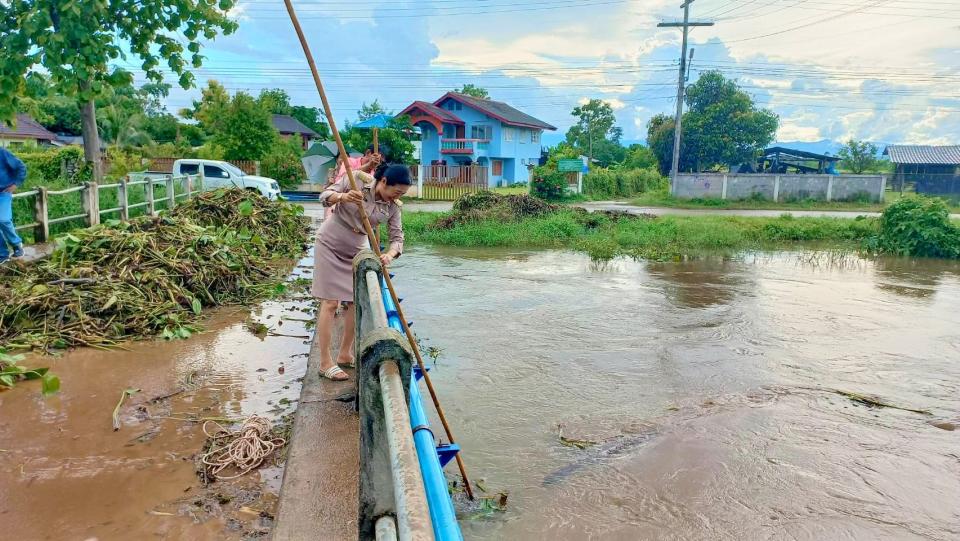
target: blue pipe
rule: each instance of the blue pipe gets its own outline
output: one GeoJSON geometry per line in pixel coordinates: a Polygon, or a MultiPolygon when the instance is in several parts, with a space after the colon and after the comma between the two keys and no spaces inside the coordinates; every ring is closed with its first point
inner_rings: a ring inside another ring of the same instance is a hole
{"type": "MultiPolygon", "coordinates": [[[[463,540],[443,471],[436,448],[436,443],[423,407],[419,388],[416,377],[411,373],[410,394],[410,416],[416,450],[424,483],[426,496],[435,537],[437,541],[459,541],[463,540]]],[[[396,306],[393,302],[385,282],[381,276],[381,286],[382,298],[390,327],[402,333],[404,333],[396,306]]]]}

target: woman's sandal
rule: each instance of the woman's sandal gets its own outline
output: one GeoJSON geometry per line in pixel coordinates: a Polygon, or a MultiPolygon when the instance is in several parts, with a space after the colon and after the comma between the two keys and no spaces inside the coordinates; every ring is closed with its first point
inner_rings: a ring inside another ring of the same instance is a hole
{"type": "Polygon", "coordinates": [[[354,369],[356,368],[356,364],[355,360],[349,363],[341,363],[339,362],[335,363],[339,366],[354,369]]]}
{"type": "Polygon", "coordinates": [[[324,371],[320,371],[320,377],[329,379],[332,381],[345,381],[349,379],[348,374],[341,369],[338,365],[334,365],[334,366],[324,371]]]}

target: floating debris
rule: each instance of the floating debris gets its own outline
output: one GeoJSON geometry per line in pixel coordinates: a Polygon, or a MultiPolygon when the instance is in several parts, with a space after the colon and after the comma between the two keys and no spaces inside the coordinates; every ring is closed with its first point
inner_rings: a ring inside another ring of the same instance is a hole
{"type": "Polygon", "coordinates": [[[60,388],[60,380],[56,375],[49,373],[49,369],[45,367],[32,369],[24,367],[18,364],[26,358],[22,355],[10,355],[0,348],[0,391],[13,388],[18,381],[39,379],[41,383],[41,391],[44,397],[58,392],[60,388]]]}
{"type": "Polygon", "coordinates": [[[113,412],[112,418],[113,420],[113,430],[116,431],[120,430],[121,426],[121,422],[119,418],[119,413],[122,406],[126,398],[140,392],[140,389],[125,389],[122,393],[120,399],[117,404],[113,412]]]}
{"type": "Polygon", "coordinates": [[[596,441],[567,438],[563,434],[563,424],[558,424],[558,438],[561,444],[570,447],[574,447],[580,449],[586,449],[600,443],[596,441]]]}
{"type": "Polygon", "coordinates": [[[894,405],[877,398],[857,393],[835,389],[828,389],[832,392],[845,397],[857,403],[870,407],[895,409],[905,411],[926,415],[932,415],[931,411],[925,410],[908,408],[894,405]]]}

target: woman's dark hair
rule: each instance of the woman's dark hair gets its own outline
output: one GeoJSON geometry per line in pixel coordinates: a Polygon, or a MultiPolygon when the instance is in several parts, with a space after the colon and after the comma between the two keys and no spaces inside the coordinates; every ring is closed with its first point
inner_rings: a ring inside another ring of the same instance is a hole
{"type": "MultiPolygon", "coordinates": [[[[402,185],[408,186],[412,184],[411,179],[410,170],[408,166],[401,164],[393,164],[386,167],[383,171],[380,178],[382,178],[387,186],[402,185]]],[[[377,173],[380,173],[379,168],[377,173]]]]}
{"type": "Polygon", "coordinates": [[[378,181],[382,179],[386,171],[390,164],[386,163],[380,163],[375,170],[373,176],[378,181]]]}

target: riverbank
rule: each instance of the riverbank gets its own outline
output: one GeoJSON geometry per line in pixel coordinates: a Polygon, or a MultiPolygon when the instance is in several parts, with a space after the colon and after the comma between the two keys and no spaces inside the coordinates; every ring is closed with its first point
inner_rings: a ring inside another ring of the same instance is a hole
{"type": "Polygon", "coordinates": [[[563,209],[555,213],[516,221],[484,220],[462,223],[444,229],[434,226],[449,214],[430,212],[409,213],[404,215],[404,227],[408,243],[469,247],[563,248],[587,253],[594,259],[602,260],[624,255],[642,259],[664,260],[694,256],[706,253],[732,253],[753,250],[778,249],[793,249],[812,244],[824,249],[855,251],[861,248],[867,240],[877,235],[879,228],[877,219],[795,218],[788,216],[765,218],[722,216],[664,216],[614,217],[598,214],[585,214],[572,209],[563,209]]]}

